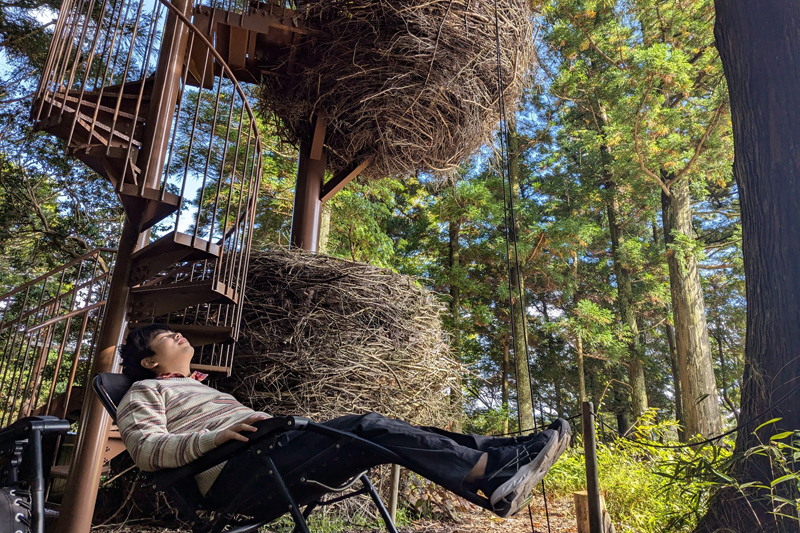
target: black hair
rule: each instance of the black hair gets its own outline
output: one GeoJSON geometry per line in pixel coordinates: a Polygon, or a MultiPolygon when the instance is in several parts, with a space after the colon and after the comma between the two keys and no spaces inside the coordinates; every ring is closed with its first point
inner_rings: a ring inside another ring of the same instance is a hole
{"type": "Polygon", "coordinates": [[[164,324],[151,324],[132,330],[128,333],[125,344],[119,346],[119,353],[122,359],[123,373],[134,381],[154,378],[156,375],[154,371],[144,368],[141,364],[142,360],[155,354],[149,345],[149,341],[154,334],[164,331],[169,332],[173,331],[170,327],[164,324]]]}

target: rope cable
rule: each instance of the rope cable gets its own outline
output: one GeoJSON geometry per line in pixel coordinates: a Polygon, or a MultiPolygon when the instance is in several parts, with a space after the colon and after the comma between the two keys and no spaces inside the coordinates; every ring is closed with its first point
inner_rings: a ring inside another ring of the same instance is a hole
{"type": "MultiPolygon", "coordinates": [[[[508,272],[510,316],[511,330],[514,347],[515,368],[514,368],[518,405],[517,414],[520,431],[522,431],[521,410],[519,403],[519,391],[520,383],[517,368],[520,354],[517,353],[516,346],[517,333],[514,319],[513,288],[509,240],[513,242],[515,269],[518,295],[518,305],[522,315],[522,333],[523,337],[525,362],[528,372],[527,384],[531,401],[531,413],[534,431],[538,430],[535,412],[533,408],[533,387],[530,375],[530,361],[524,303],[524,297],[522,289],[516,234],[516,220],[513,200],[514,192],[510,174],[509,133],[504,98],[505,89],[502,78],[501,47],[499,32],[499,17],[498,1],[494,0],[494,4],[498,90],[498,105],[500,117],[500,167],[502,180],[505,233],[506,257],[506,267],[508,272]],[[506,198],[506,181],[508,185],[508,198],[506,198]]],[[[542,492],[548,531],[550,533],[551,528],[545,484],[542,479],[542,492]]],[[[529,518],[532,532],[536,533],[530,507],[528,506],[529,518]]],[[[542,411],[541,398],[539,396],[540,410],[542,411]]]]}

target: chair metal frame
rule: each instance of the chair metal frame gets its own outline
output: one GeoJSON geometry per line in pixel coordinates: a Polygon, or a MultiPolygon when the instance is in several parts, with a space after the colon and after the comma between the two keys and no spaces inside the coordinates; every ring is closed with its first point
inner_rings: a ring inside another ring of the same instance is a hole
{"type": "Polygon", "coordinates": [[[45,510],[44,506],[45,492],[45,480],[49,472],[49,464],[55,449],[55,443],[53,437],[65,434],[69,429],[69,422],[52,416],[34,416],[21,419],[0,431],[0,455],[6,459],[0,477],[0,487],[12,487],[16,490],[30,491],[30,524],[29,529],[31,533],[43,533],[45,510]]]}
{"type": "MultiPolygon", "coordinates": [[[[166,492],[171,496],[181,513],[192,521],[194,533],[249,533],[289,512],[294,520],[296,532],[310,533],[306,520],[315,508],[337,502],[361,494],[369,494],[390,533],[398,533],[386,507],[365,472],[338,487],[330,487],[317,481],[305,478],[303,472],[306,465],[333,460],[345,450],[357,446],[359,450],[377,455],[389,463],[399,463],[400,457],[392,451],[350,433],[325,426],[297,416],[273,417],[260,423],[258,431],[250,435],[247,442],[233,440],[221,445],[185,466],[145,474],[146,483],[152,490],[166,492]],[[243,484],[241,493],[250,495],[235,500],[224,510],[210,504],[201,495],[193,477],[259,444],[256,454],[261,454],[263,450],[273,450],[287,444],[287,431],[309,431],[332,439],[330,447],[288,472],[280,472],[268,453],[264,459],[269,466],[269,475],[278,492],[278,501],[283,500],[281,509],[265,505],[264,515],[243,519],[236,519],[237,511],[250,501],[265,497],[265,492],[254,490],[260,479],[255,476],[243,484]],[[327,492],[345,492],[358,481],[362,482],[362,488],[324,501],[317,499],[307,504],[302,512],[288,485],[304,484],[323,488],[327,492]],[[204,520],[197,511],[211,511],[209,520],[204,520]]],[[[93,388],[108,413],[116,421],[117,405],[133,383],[124,375],[105,373],[94,377],[93,388]]]]}

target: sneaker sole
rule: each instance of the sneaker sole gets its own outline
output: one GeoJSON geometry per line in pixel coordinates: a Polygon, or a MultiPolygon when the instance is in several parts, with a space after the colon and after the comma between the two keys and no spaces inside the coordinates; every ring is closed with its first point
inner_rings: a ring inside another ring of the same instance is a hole
{"type": "MultiPolygon", "coordinates": [[[[560,457],[567,448],[571,440],[571,430],[569,424],[565,420],[561,419],[557,419],[556,423],[559,422],[559,427],[558,431],[559,435],[558,451],[557,458],[560,457]]],[[[553,424],[549,427],[552,428],[553,424]]]]}
{"type": "Polygon", "coordinates": [[[549,469],[555,462],[566,447],[570,439],[562,438],[559,431],[555,430],[547,443],[533,461],[525,465],[510,479],[493,491],[490,500],[494,513],[503,518],[514,514],[530,500],[533,489],[544,477],[549,469]]]}

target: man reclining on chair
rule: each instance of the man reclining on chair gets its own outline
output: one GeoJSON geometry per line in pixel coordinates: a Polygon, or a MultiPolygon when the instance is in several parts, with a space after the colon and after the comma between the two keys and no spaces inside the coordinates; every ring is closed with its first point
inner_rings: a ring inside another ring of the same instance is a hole
{"type": "MultiPolygon", "coordinates": [[[[231,396],[200,383],[203,377],[189,371],[194,349],[185,337],[163,325],[154,324],[131,331],[120,350],[125,374],[135,382],[120,403],[117,413],[118,425],[127,448],[139,468],[147,472],[183,466],[229,440],[248,441],[247,433],[256,431],[259,420],[270,418],[269,414],[250,410],[231,396]]],[[[570,428],[566,421],[558,419],[543,431],[533,435],[510,438],[496,438],[454,433],[435,428],[418,427],[373,413],[362,415],[349,415],[326,421],[323,425],[346,431],[387,448],[402,458],[401,465],[457,494],[484,492],[497,516],[510,516],[529,501],[530,493],[569,444],[570,428]]],[[[246,453],[195,477],[202,495],[213,501],[225,501],[234,498],[244,479],[250,478],[261,465],[245,464],[246,453]]],[[[278,448],[271,456],[279,468],[296,466],[329,446],[331,442],[321,435],[290,431],[291,445],[278,448]]],[[[337,461],[326,468],[337,469],[346,480],[364,470],[364,464],[350,464],[346,461],[337,461]]],[[[384,462],[377,458],[371,466],[384,462]]]]}

